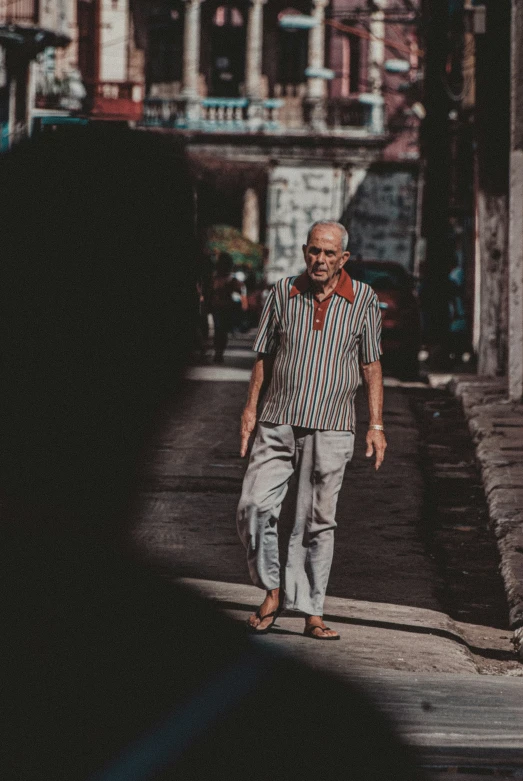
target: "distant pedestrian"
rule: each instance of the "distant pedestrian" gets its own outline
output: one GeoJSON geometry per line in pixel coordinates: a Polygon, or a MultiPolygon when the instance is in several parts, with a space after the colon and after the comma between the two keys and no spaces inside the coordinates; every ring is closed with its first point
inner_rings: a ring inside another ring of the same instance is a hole
{"type": "Polygon", "coordinates": [[[462,357],[467,351],[468,346],[466,313],[464,301],[465,294],[464,275],[463,268],[457,263],[448,275],[449,298],[448,302],[449,316],[448,350],[450,363],[452,365],[461,363],[462,357]]]}
{"type": "Polygon", "coordinates": [[[210,307],[214,323],[214,362],[221,365],[228,340],[228,334],[233,328],[242,310],[242,284],[233,274],[233,259],[229,253],[221,252],[218,258],[212,282],[211,301],[210,307]]]}
{"type": "Polygon", "coordinates": [[[239,297],[237,292],[233,293],[236,307],[235,308],[233,324],[232,329],[233,333],[239,332],[244,334],[248,329],[247,321],[248,301],[248,296],[246,282],[247,277],[242,268],[240,268],[234,271],[233,275],[236,281],[240,283],[239,297]]]}
{"type": "Polygon", "coordinates": [[[377,296],[368,285],[350,278],[343,268],[351,253],[347,252],[348,233],[340,223],[323,221],[312,224],[303,251],[307,270],[299,276],[280,280],[270,292],[264,307],[254,348],[258,353],[241,422],[241,456],[246,454],[249,437],[257,422],[257,405],[263,385],[268,387],[244,483],[237,516],[239,534],[247,552],[248,567],[254,584],[267,591],[261,607],[249,619],[249,628],[258,634],[269,631],[283,608],[305,613],[305,636],[320,640],[339,640],[339,635],[324,625],[322,613],[333,553],[336,503],[346,465],[351,459],[354,446],[354,398],[359,382],[359,362],[367,390],[370,415],[366,456],[376,454],[375,469],[381,466],[386,446],[382,417],[383,391],[380,357],[381,318],[377,296]],[[297,474],[298,491],[294,522],[281,592],[277,523],[292,472],[297,474]]]}
{"type": "Polygon", "coordinates": [[[196,341],[199,352],[200,361],[205,363],[209,334],[209,319],[210,301],[212,288],[213,270],[213,265],[211,259],[207,253],[203,253],[198,264],[197,291],[199,304],[198,317],[198,325],[196,337],[196,341]]]}

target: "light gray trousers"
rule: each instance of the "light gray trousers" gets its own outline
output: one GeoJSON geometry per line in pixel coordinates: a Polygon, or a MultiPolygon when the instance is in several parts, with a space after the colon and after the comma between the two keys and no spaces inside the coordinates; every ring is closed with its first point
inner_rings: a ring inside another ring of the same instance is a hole
{"type": "Polygon", "coordinates": [[[260,588],[268,590],[283,586],[285,597],[284,608],[303,612],[309,615],[323,615],[323,606],[333,555],[336,504],[346,465],[352,457],[354,446],[354,433],[347,431],[326,431],[260,422],[244,480],[237,515],[238,533],[247,552],[248,567],[253,583],[260,588]],[[287,563],[281,584],[277,524],[289,481],[295,471],[297,480],[297,492],[294,522],[289,542],[287,563]]]}

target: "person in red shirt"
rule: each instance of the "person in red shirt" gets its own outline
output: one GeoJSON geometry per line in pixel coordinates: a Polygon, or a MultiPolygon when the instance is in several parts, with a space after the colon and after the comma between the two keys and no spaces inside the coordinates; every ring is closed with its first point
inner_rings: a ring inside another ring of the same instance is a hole
{"type": "Polygon", "coordinates": [[[253,583],[267,592],[261,607],[249,618],[249,628],[256,633],[269,632],[282,608],[305,614],[305,635],[316,640],[337,640],[339,635],[324,625],[322,613],[333,553],[336,506],[346,464],[352,459],[355,427],[354,398],[362,372],[368,395],[370,421],[367,436],[367,456],[376,455],[375,469],[381,466],[386,446],[382,416],[383,390],[380,356],[381,318],[377,296],[368,285],[350,278],[343,268],[350,255],[347,249],[348,235],[344,226],[331,220],[312,224],[303,248],[306,272],[278,281],[267,298],[253,349],[259,354],[252,375],[247,403],[241,419],[241,455],[245,456],[250,433],[258,426],[237,512],[238,533],[246,550],[249,571],[253,583]],[[295,516],[284,572],[280,572],[277,524],[288,483],[294,472],[298,482],[295,516]],[[261,390],[267,388],[259,417],[257,408],[261,390]]]}
{"type": "Polygon", "coordinates": [[[242,309],[242,297],[243,287],[240,281],[235,278],[232,272],[233,268],[233,259],[229,253],[221,252],[218,258],[212,282],[211,301],[211,311],[214,323],[214,362],[219,364],[223,363],[224,355],[228,340],[228,334],[233,328],[238,315],[242,309]]]}

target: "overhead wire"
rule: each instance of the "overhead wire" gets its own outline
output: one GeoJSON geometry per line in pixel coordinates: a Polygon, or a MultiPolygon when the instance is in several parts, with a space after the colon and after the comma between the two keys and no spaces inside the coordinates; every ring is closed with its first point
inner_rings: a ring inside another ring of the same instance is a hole
{"type": "Polygon", "coordinates": [[[325,19],[324,23],[342,32],[346,32],[357,36],[367,40],[373,40],[381,42],[397,50],[410,55],[413,54],[419,57],[424,57],[425,51],[417,47],[413,48],[407,46],[396,42],[388,38],[383,38],[375,35],[369,31],[360,29],[360,28],[345,24],[333,19],[325,19]]]}

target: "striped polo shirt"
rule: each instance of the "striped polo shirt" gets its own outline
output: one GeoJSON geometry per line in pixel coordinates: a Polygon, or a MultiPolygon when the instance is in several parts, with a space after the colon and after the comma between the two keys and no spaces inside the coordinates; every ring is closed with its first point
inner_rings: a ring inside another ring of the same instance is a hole
{"type": "Polygon", "coordinates": [[[359,382],[359,361],[366,365],[380,358],[381,315],[376,294],[367,284],[352,279],[342,270],[336,289],[328,298],[321,302],[315,300],[306,272],[299,276],[280,280],[270,291],[263,310],[253,350],[259,353],[275,355],[272,378],[264,401],[260,421],[325,430],[355,430],[354,398],[359,382]]]}

